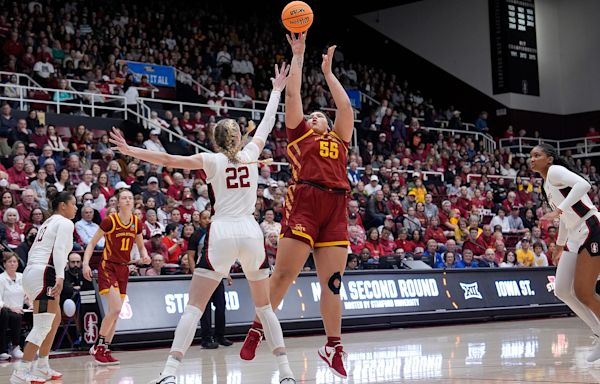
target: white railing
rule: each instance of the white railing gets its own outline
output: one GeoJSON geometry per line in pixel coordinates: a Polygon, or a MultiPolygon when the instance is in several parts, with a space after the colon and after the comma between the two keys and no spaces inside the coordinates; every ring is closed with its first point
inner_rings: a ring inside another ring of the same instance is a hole
{"type": "Polygon", "coordinates": [[[509,148],[513,153],[517,153],[517,156],[528,156],[530,151],[536,146],[542,143],[546,143],[550,144],[556,148],[559,155],[566,156],[570,150],[570,155],[574,158],[582,158],[600,156],[600,135],[590,137],[580,137],[571,139],[555,140],[541,138],[523,137],[506,138],[498,140],[500,148],[509,148]]]}
{"type": "Polygon", "coordinates": [[[68,107],[83,110],[90,110],[93,118],[99,113],[112,112],[122,112],[126,120],[128,111],[125,104],[126,100],[124,96],[100,94],[38,87],[22,86],[17,86],[13,84],[0,84],[0,101],[18,102],[20,110],[26,110],[26,104],[38,104],[51,105],[56,107],[56,113],[61,113],[61,108],[68,107]],[[63,100],[53,97],[49,100],[40,99],[34,98],[29,96],[29,91],[40,91],[52,96],[57,92],[69,94],[73,97],[67,100],[63,100]],[[5,96],[5,89],[9,87],[18,89],[18,97],[11,97],[5,96]],[[78,98],[90,97],[89,103],[82,103],[78,98]],[[99,104],[95,99],[100,96],[106,100],[99,104]]]}
{"type": "Polygon", "coordinates": [[[0,71],[0,76],[7,76],[9,77],[14,75],[17,76],[17,82],[20,86],[23,78],[27,83],[28,88],[29,87],[33,87],[41,89],[43,87],[28,75],[20,73],[3,71],[0,71]]]}
{"type": "MultiPolygon", "coordinates": [[[[67,80],[69,86],[72,90],[77,91],[77,89],[73,87],[73,84],[78,84],[83,86],[84,88],[84,92],[88,85],[89,81],[70,79],[67,80]]],[[[155,98],[155,93],[159,92],[159,89],[153,86],[149,88],[136,86],[137,90],[147,91],[151,93],[151,98],[155,98]]],[[[109,89],[112,95],[113,93],[114,95],[115,88],[119,85],[114,83],[109,83],[109,89]]],[[[96,82],[98,81],[93,81],[96,82]]]]}
{"type": "MultiPolygon", "coordinates": [[[[500,179],[509,180],[516,183],[516,179],[519,178],[522,180],[526,180],[530,182],[537,181],[543,182],[543,178],[538,178],[522,177],[507,175],[485,175],[488,179],[496,179],[496,180],[500,179]]],[[[466,182],[468,183],[473,179],[479,179],[483,177],[484,175],[480,174],[467,174],[467,178],[466,182]]]]}
{"type": "Polygon", "coordinates": [[[487,152],[493,152],[496,148],[496,143],[491,136],[479,132],[460,130],[456,130],[444,128],[430,127],[420,127],[427,130],[431,130],[439,132],[446,133],[453,135],[462,135],[471,136],[475,137],[477,141],[483,140],[484,144],[484,150],[487,152]]]}

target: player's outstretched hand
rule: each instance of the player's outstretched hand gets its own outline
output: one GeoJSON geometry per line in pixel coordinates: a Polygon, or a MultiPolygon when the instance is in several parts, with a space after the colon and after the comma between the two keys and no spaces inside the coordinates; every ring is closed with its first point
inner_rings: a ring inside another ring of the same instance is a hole
{"type": "Polygon", "coordinates": [[[291,47],[294,56],[304,56],[305,47],[307,32],[304,32],[299,34],[292,33],[286,36],[287,40],[291,47]]]}
{"type": "Polygon", "coordinates": [[[111,147],[112,150],[121,152],[122,154],[127,155],[131,154],[130,148],[125,139],[121,131],[115,127],[112,127],[109,140],[116,147],[111,147]]]}
{"type": "Polygon", "coordinates": [[[332,45],[334,46],[331,46],[327,49],[327,53],[322,55],[322,70],[325,75],[332,73],[332,63],[334,54],[336,47],[336,45],[332,45]]]}
{"type": "Polygon", "coordinates": [[[276,63],[275,66],[275,77],[271,79],[274,91],[283,91],[283,90],[287,84],[288,78],[289,78],[288,74],[291,67],[283,62],[280,69],[276,63]]]}

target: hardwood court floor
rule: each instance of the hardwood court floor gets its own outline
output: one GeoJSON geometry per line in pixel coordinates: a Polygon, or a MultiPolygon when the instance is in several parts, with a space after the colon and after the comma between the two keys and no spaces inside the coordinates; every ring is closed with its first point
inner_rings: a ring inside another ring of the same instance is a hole
{"type": "MultiPolygon", "coordinates": [[[[501,322],[349,333],[344,335],[345,347],[349,355],[349,383],[540,383],[600,383],[600,363],[588,364],[584,359],[592,347],[590,333],[578,318],[565,318],[501,322]]],[[[255,360],[249,363],[240,360],[238,355],[241,342],[230,347],[204,351],[198,346],[193,346],[179,372],[178,384],[229,384],[278,383],[275,362],[267,351],[266,343],[262,344],[255,360]]],[[[144,384],[156,377],[162,368],[168,349],[162,348],[137,351],[118,352],[114,355],[122,361],[120,368],[96,367],[88,356],[51,359],[52,367],[64,373],[63,383],[110,384],[144,384]]],[[[343,381],[330,374],[315,352],[325,338],[321,336],[287,338],[291,366],[296,374],[299,383],[342,383],[343,381]]],[[[5,363],[0,368],[0,383],[7,383],[14,363],[5,363]]]]}

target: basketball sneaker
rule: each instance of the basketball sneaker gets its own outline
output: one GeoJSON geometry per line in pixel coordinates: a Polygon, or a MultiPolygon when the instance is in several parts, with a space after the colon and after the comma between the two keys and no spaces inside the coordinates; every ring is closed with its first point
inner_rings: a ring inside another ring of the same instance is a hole
{"type": "Polygon", "coordinates": [[[42,384],[46,382],[45,378],[32,374],[34,373],[24,371],[19,369],[14,370],[9,380],[10,384],[42,384]]]}
{"type": "Polygon", "coordinates": [[[98,365],[113,365],[118,364],[118,360],[113,358],[106,346],[102,345],[95,345],[90,348],[90,354],[94,357],[95,361],[98,365]],[[114,361],[116,360],[116,364],[114,361]]]}
{"type": "Polygon", "coordinates": [[[319,356],[327,363],[330,369],[335,376],[345,379],[347,378],[347,374],[344,365],[344,359],[346,358],[346,354],[343,350],[343,346],[339,344],[335,347],[323,346],[318,351],[319,356]]]}
{"type": "Polygon", "coordinates": [[[164,376],[161,375],[158,379],[153,380],[149,383],[147,384],[177,384],[176,377],[172,375],[164,376]]]}
{"type": "Polygon", "coordinates": [[[50,368],[51,367],[45,367],[41,368],[36,366],[31,373],[37,376],[45,378],[47,381],[52,380],[58,380],[62,378],[63,374],[50,368]]]}
{"type": "Polygon", "coordinates": [[[120,361],[112,356],[112,352],[110,349],[106,348],[105,351],[105,355],[108,360],[111,364],[109,365],[116,365],[120,364],[120,361]]]}
{"type": "Polygon", "coordinates": [[[253,360],[255,357],[256,351],[262,340],[264,334],[263,331],[255,328],[250,328],[240,351],[240,358],[244,360],[253,360]]]}
{"type": "Polygon", "coordinates": [[[594,345],[591,353],[587,356],[586,360],[590,363],[594,362],[599,359],[600,359],[600,338],[594,336],[594,345]]]}

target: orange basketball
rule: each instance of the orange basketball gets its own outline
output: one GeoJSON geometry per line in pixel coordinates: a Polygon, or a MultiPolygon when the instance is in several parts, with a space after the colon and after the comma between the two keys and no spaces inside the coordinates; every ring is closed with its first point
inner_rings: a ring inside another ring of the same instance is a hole
{"type": "Polygon", "coordinates": [[[293,33],[301,33],[307,31],[312,24],[313,20],[313,13],[311,7],[303,1],[292,1],[286,5],[282,12],[281,18],[283,24],[286,29],[293,33]]]}

